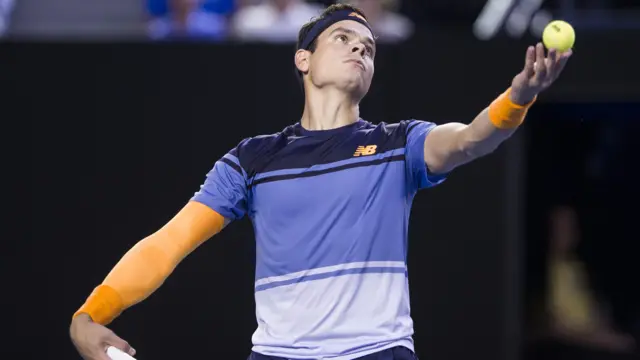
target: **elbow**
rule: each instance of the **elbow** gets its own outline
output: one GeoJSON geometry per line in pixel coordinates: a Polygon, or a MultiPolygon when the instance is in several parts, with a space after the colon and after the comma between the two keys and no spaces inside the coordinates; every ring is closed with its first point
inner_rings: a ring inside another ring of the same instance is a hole
{"type": "Polygon", "coordinates": [[[490,154],[497,150],[502,143],[509,138],[512,134],[511,132],[507,133],[503,132],[494,133],[487,136],[478,136],[471,132],[467,132],[466,136],[463,136],[461,140],[460,149],[464,156],[470,160],[482,157],[490,154]]]}
{"type": "Polygon", "coordinates": [[[498,149],[499,143],[484,142],[470,141],[466,141],[461,147],[460,151],[465,158],[465,162],[467,162],[483,157],[492,153],[498,149]]]}

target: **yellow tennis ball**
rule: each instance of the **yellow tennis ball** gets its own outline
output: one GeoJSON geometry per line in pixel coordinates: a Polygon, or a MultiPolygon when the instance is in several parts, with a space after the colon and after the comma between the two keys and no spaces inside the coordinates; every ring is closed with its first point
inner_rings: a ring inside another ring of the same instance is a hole
{"type": "Polygon", "coordinates": [[[560,52],[566,51],[572,48],[575,42],[575,32],[572,26],[568,22],[557,20],[549,23],[545,28],[542,35],[543,43],[547,49],[556,49],[560,52]]]}

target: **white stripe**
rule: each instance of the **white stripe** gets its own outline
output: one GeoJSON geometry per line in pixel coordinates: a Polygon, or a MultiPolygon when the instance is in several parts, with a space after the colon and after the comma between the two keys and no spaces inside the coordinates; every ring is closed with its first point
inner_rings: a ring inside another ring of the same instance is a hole
{"type": "MultiPolygon", "coordinates": [[[[280,358],[291,359],[311,359],[352,360],[384,349],[394,343],[402,342],[412,349],[411,338],[413,332],[409,304],[408,280],[403,273],[385,273],[334,277],[299,283],[294,285],[277,287],[255,293],[256,313],[258,326],[252,338],[255,351],[280,358]]],[[[405,272],[401,267],[398,271],[405,272]]]]}
{"type": "Polygon", "coordinates": [[[342,270],[362,268],[380,267],[401,268],[406,268],[405,262],[400,261],[372,261],[368,262],[356,262],[305,270],[283,275],[264,278],[260,279],[255,282],[255,286],[258,286],[275,282],[290,280],[306,276],[319,274],[342,270]]]}

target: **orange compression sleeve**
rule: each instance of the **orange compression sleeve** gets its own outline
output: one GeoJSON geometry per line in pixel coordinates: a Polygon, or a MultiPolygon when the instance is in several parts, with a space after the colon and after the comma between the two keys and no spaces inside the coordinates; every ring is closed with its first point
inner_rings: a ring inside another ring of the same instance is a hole
{"type": "Polygon", "coordinates": [[[536,100],[535,98],[530,103],[523,105],[514,104],[510,99],[511,88],[510,88],[493,101],[489,107],[489,118],[493,125],[500,129],[512,129],[518,127],[523,123],[529,108],[531,107],[536,100]]]}
{"type": "Polygon", "coordinates": [[[86,312],[95,322],[105,325],[109,323],[127,308],[145,299],[159,287],[185,257],[206,240],[222,230],[225,223],[225,218],[202,203],[191,201],[181,211],[160,230],[137,243],[121,259],[106,277],[102,284],[95,289],[83,305],[73,316],[86,312]]]}

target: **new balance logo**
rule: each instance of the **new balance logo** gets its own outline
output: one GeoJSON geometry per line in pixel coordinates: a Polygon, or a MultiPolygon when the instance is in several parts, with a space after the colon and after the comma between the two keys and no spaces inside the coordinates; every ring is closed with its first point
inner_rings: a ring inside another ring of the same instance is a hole
{"type": "Polygon", "coordinates": [[[371,145],[367,146],[358,146],[353,156],[356,157],[363,156],[372,155],[376,153],[377,145],[371,145]]]}
{"type": "Polygon", "coordinates": [[[348,15],[351,17],[356,17],[366,22],[366,19],[361,15],[356,12],[353,12],[348,15]]]}

